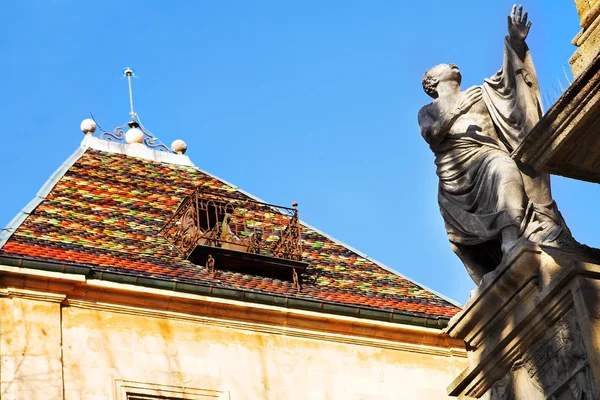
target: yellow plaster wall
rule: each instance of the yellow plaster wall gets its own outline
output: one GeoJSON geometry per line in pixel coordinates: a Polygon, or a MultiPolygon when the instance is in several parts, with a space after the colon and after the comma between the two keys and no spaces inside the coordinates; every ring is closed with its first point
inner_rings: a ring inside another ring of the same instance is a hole
{"type": "Polygon", "coordinates": [[[62,399],[62,378],[60,328],[60,304],[55,302],[40,301],[15,297],[16,298],[2,297],[0,303],[0,398],[8,400],[51,399],[62,399]]]}
{"type": "Polygon", "coordinates": [[[245,330],[205,323],[75,307],[65,307],[62,316],[63,325],[65,390],[67,399],[115,399],[115,379],[202,389],[220,390],[227,393],[221,398],[239,399],[345,399],[447,399],[445,388],[466,365],[465,359],[403,351],[309,338],[245,330]]]}

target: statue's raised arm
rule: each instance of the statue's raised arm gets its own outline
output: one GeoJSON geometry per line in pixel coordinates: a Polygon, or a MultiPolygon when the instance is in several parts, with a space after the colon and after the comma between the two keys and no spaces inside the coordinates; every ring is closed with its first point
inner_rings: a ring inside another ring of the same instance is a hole
{"type": "Polygon", "coordinates": [[[498,72],[484,83],[484,98],[499,134],[500,139],[510,152],[516,148],[542,116],[542,105],[537,76],[531,55],[525,40],[528,35],[531,25],[527,13],[523,13],[523,6],[513,6],[511,13],[508,17],[508,35],[505,39],[503,67],[498,72]]]}
{"type": "Polygon", "coordinates": [[[486,273],[492,271],[515,246],[520,238],[538,243],[553,243],[570,239],[570,234],[551,196],[549,176],[538,173],[527,165],[517,164],[509,155],[542,115],[538,83],[532,59],[525,41],[532,25],[521,7],[514,6],[508,18],[508,35],[505,39],[503,64],[501,70],[481,85],[463,91],[460,86],[462,77],[457,66],[453,64],[440,64],[428,70],[422,79],[423,89],[434,100],[419,111],[418,120],[422,136],[435,154],[435,162],[439,179],[438,202],[452,248],[464,263],[472,278],[478,283],[486,273]]]}

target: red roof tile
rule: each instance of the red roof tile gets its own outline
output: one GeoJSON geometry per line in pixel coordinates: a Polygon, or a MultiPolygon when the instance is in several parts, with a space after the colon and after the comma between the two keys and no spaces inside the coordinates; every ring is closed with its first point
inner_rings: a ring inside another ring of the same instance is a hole
{"type": "Polygon", "coordinates": [[[88,149],[64,174],[45,198],[23,222],[0,250],[0,255],[47,261],[65,262],[92,267],[98,271],[112,271],[251,291],[404,313],[424,317],[451,317],[460,309],[434,293],[362,256],[305,225],[302,233],[303,259],[310,264],[303,278],[302,289],[299,294],[291,282],[236,272],[217,270],[213,278],[205,268],[185,260],[163,237],[156,235],[185,197],[193,192],[195,183],[201,183],[204,189],[220,191],[244,197],[247,196],[225,183],[193,167],[150,161],[120,154],[88,149]]]}

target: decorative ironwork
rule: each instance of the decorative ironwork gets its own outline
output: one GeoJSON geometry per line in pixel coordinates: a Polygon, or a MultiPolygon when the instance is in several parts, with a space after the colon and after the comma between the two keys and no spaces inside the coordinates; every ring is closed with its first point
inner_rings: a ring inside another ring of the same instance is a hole
{"type": "Polygon", "coordinates": [[[206,265],[206,267],[209,271],[212,277],[213,276],[215,275],[215,261],[211,254],[209,254],[207,258],[206,265]]]}
{"type": "Polygon", "coordinates": [[[131,78],[136,76],[134,70],[128,67],[123,71],[123,75],[127,78],[129,93],[130,113],[131,121],[121,126],[115,128],[112,133],[104,130],[100,135],[100,138],[108,141],[114,141],[126,142],[126,133],[123,129],[127,126],[131,129],[137,129],[143,133],[143,144],[150,148],[160,151],[175,153],[154,136],[151,132],[144,128],[138,115],[134,110],[133,101],[133,93],[131,81],[131,78]]]}
{"type": "Polygon", "coordinates": [[[296,269],[294,269],[292,270],[293,276],[293,282],[299,293],[301,289],[300,280],[300,279],[296,269]]]}
{"type": "Polygon", "coordinates": [[[184,200],[174,215],[161,230],[160,233],[187,258],[197,244],[292,260],[301,260],[300,228],[297,207],[290,208],[224,195],[218,195],[198,190],[184,200]]]}
{"type": "Polygon", "coordinates": [[[100,139],[111,141],[117,141],[126,143],[125,136],[125,127],[129,127],[129,129],[136,128],[140,130],[144,135],[143,144],[150,148],[160,151],[172,153],[174,152],[150,133],[144,129],[142,125],[135,121],[131,121],[121,126],[117,127],[111,132],[105,131],[100,134],[100,139]]]}
{"type": "Polygon", "coordinates": [[[111,133],[112,132],[103,131],[100,135],[100,139],[111,141],[115,140],[120,141],[124,141],[125,139],[125,134],[123,130],[123,128],[128,125],[126,123],[125,125],[115,128],[113,132],[111,133]]]}
{"type": "MultiPolygon", "coordinates": [[[[292,261],[292,277],[295,285],[299,288],[300,280],[296,269],[305,270],[298,264],[302,264],[301,231],[296,202],[292,208],[273,205],[246,199],[197,190],[185,199],[172,217],[161,230],[159,234],[167,239],[187,259],[198,246],[203,246],[250,254],[265,260],[281,259],[292,261]]],[[[213,275],[215,263],[215,250],[208,254],[206,261],[206,267],[213,275]]]]}

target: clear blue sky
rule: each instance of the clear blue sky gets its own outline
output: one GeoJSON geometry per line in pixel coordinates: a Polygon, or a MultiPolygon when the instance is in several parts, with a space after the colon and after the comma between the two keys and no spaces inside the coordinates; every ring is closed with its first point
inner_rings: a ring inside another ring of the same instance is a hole
{"type": "MultiPolygon", "coordinates": [[[[82,136],[78,123],[92,112],[105,131],[128,120],[127,85],[120,75],[124,67],[134,67],[139,78],[133,81],[136,110],[147,128],[167,144],[180,137],[188,143],[188,154],[196,165],[268,201],[284,205],[298,200],[302,219],[432,289],[464,303],[474,285],[449,247],[436,201],[437,183],[431,151],[419,135],[416,119],[418,109],[430,100],[421,90],[421,76],[426,69],[441,62],[455,62],[463,72],[463,88],[480,83],[500,67],[510,1],[251,1],[223,2],[193,1],[21,1],[5,3],[0,18],[0,77],[2,84],[0,111],[3,147],[0,180],[0,225],[5,226],[80,143],[82,136]]],[[[544,97],[557,98],[560,84],[567,85],[564,71],[575,48],[570,43],[579,28],[574,1],[533,1],[524,4],[533,24],[529,39],[544,97]]],[[[559,207],[578,240],[600,248],[598,203],[600,186],[554,177],[553,188],[559,207]]]]}

